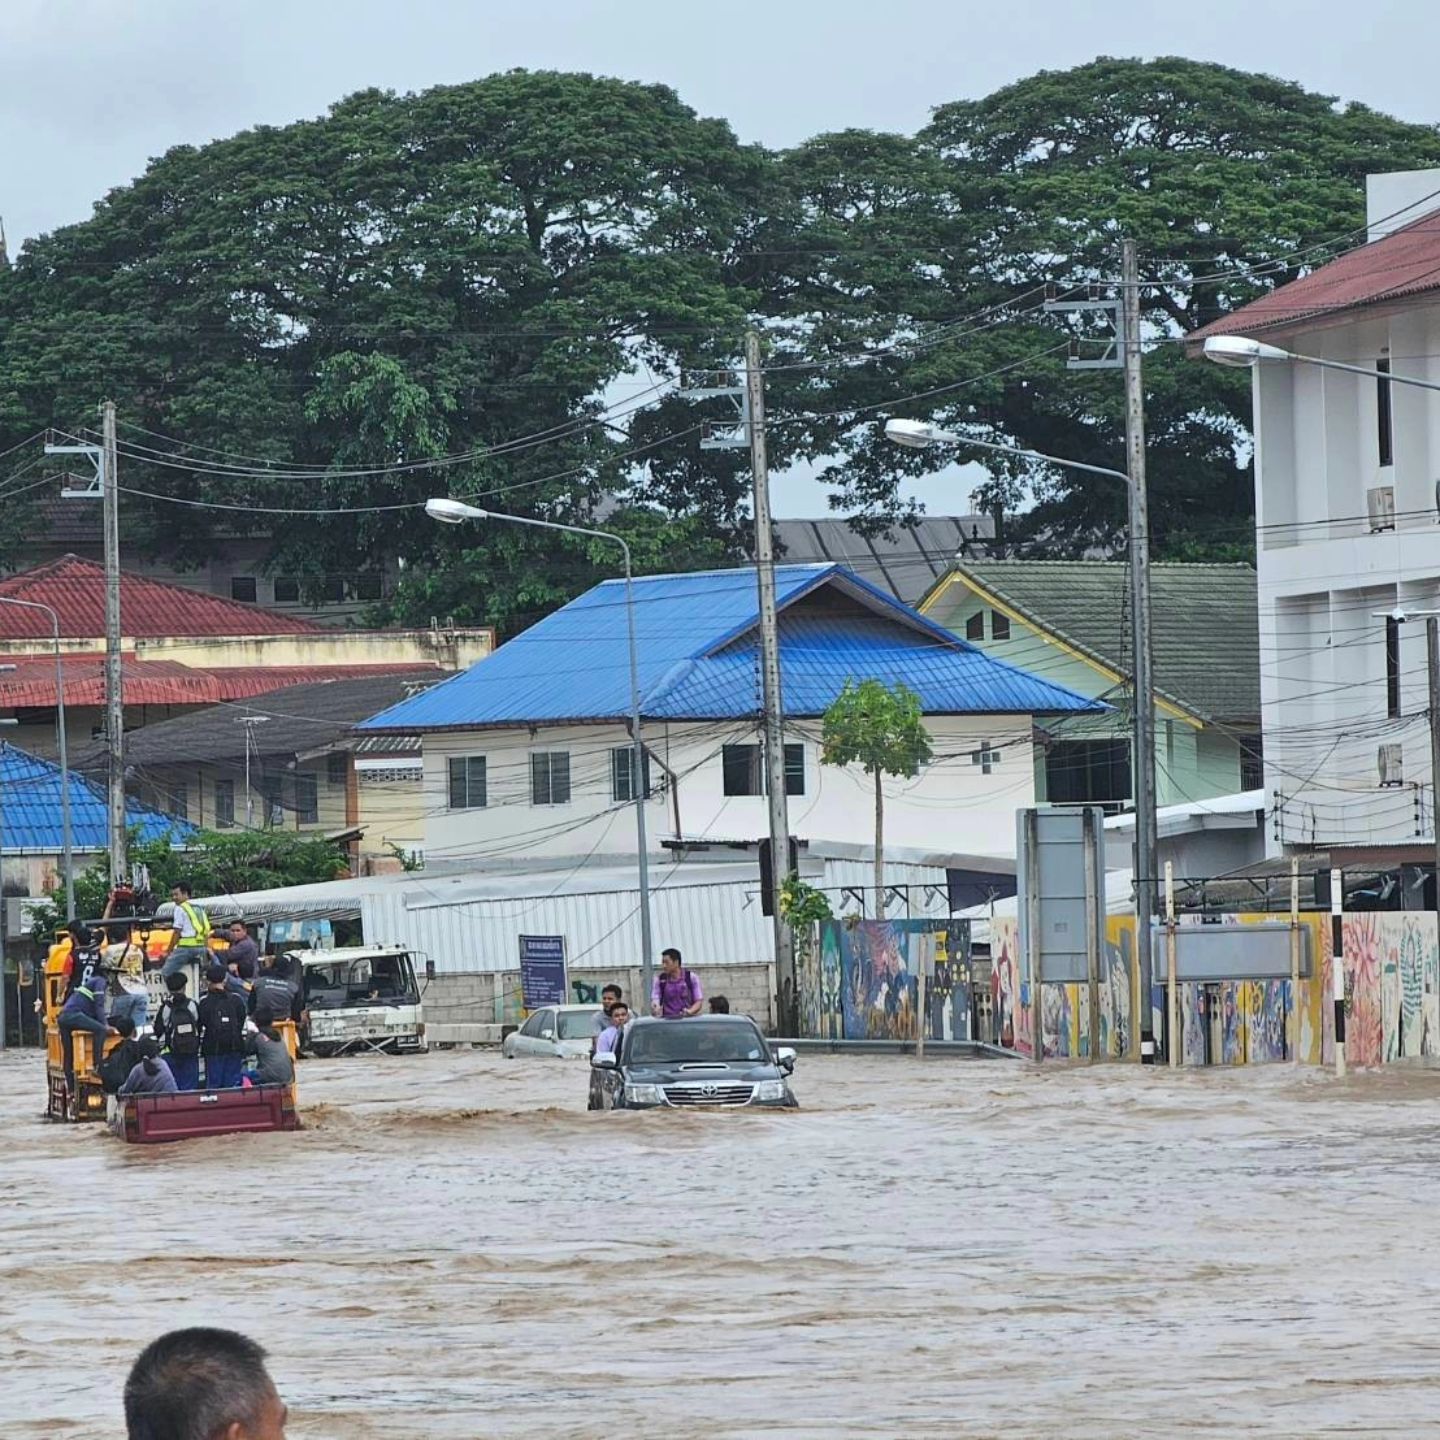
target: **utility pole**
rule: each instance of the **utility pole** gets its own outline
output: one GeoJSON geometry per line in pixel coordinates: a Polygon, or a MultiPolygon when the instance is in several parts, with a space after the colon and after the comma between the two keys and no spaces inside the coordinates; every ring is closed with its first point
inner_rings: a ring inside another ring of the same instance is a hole
{"type": "Polygon", "coordinates": [[[123,685],[122,681],[116,411],[114,401],[105,401],[103,408],[103,537],[105,580],[106,661],[105,669],[106,729],[108,764],[108,837],[111,886],[123,883],[127,877],[123,685]]]}
{"type": "Polygon", "coordinates": [[[780,1035],[791,1036],[799,1033],[798,1005],[792,933],[778,903],[789,863],[789,835],[782,695],[773,546],[764,414],[764,386],[759,333],[751,330],[746,336],[746,422],[751,452],[754,492],[754,513],[764,725],[764,760],[767,780],[772,892],[776,899],[772,915],[776,971],[776,1022],[780,1035]]]}
{"type": "Polygon", "coordinates": [[[1155,716],[1150,631],[1150,589],[1140,288],[1135,242],[1126,238],[1122,244],[1122,327],[1129,510],[1128,532],[1132,616],[1135,808],[1136,812],[1135,883],[1137,921],[1137,950],[1141,999],[1140,1034],[1142,1064],[1156,1063],[1152,1010],[1153,964],[1152,918],[1155,914],[1156,874],[1155,716]]]}
{"type": "Polygon", "coordinates": [[[1434,893],[1437,916],[1440,916],[1440,617],[1431,614],[1426,620],[1428,684],[1428,711],[1432,772],[1432,829],[1434,842],[1435,888],[1434,893]]]}

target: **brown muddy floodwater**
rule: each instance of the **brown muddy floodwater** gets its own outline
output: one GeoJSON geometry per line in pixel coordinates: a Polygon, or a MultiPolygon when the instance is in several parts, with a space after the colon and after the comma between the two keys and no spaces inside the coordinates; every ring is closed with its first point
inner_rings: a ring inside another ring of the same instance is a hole
{"type": "Polygon", "coordinates": [[[1282,1067],[1184,1074],[879,1057],[800,1057],[800,1114],[586,1114],[584,1064],[452,1051],[406,1060],[309,1061],[301,1069],[306,1132],[128,1148],[92,1127],[50,1127],[39,1119],[44,1064],[33,1054],[0,1056],[0,1436],[92,1440],[121,1435],[119,1399],[126,1368],[141,1345],[166,1328],[199,1323],[239,1326],[264,1341],[299,1437],[829,1437],[1413,1436],[1440,1432],[1440,1072],[1396,1069],[1344,1081],[1282,1067]]]}

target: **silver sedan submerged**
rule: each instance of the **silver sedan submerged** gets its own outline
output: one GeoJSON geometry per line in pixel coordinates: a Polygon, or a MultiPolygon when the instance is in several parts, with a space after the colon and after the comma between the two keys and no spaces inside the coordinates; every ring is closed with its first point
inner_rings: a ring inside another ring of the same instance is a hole
{"type": "Polygon", "coordinates": [[[535,1010],[519,1028],[507,1035],[502,1043],[502,1055],[506,1058],[537,1056],[552,1058],[587,1058],[590,1054],[602,1011],[597,1005],[552,1005],[535,1010]]]}

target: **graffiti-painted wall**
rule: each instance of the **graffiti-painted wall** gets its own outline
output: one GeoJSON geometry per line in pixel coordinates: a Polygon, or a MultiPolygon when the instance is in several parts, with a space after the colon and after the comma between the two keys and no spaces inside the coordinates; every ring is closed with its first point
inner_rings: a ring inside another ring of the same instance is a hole
{"type": "Polygon", "coordinates": [[[917,1033],[918,979],[923,958],[928,956],[931,979],[927,986],[928,1037],[934,1039],[970,1038],[971,1003],[969,922],[902,919],[891,921],[826,921],[803,940],[797,954],[797,975],[800,983],[802,1034],[814,1038],[915,1040],[917,1033]]]}
{"type": "MultiPolygon", "coordinates": [[[[1353,1066],[1373,1066],[1405,1057],[1440,1056],[1440,951],[1435,914],[1428,912],[1370,912],[1346,916],[1342,925],[1347,1005],[1347,1058],[1353,1066]]],[[[1271,980],[1181,986],[1179,1007],[1185,1065],[1265,1063],[1290,1059],[1291,982],[1271,980]]],[[[1100,998],[1099,1056],[1135,1058],[1139,1037],[1132,1018],[1140,1013],[1133,916],[1108,916],[1100,998]]],[[[1329,917],[1306,913],[1300,921],[1309,931],[1314,973],[1299,983],[1296,1051],[1302,1063],[1331,1064],[1334,1056],[1329,917]]],[[[1033,1055],[1028,986],[1020,984],[1017,921],[998,918],[991,927],[992,1001],[1002,1042],[1033,1055]]],[[[1043,997],[1043,1056],[1061,1058],[1089,1056],[1088,1013],[1083,985],[1047,985],[1043,997]]],[[[1156,1034],[1163,1029],[1166,991],[1157,983],[1150,998],[1156,1034]]],[[[1274,914],[1228,917],[1243,923],[1273,922],[1274,914]]]]}

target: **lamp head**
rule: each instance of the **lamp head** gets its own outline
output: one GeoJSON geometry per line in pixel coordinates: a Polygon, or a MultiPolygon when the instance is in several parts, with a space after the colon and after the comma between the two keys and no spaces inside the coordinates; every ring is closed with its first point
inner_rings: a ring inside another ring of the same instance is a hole
{"type": "Polygon", "coordinates": [[[1278,347],[1241,336],[1218,335],[1206,338],[1204,345],[1204,356],[1215,363],[1234,368],[1250,368],[1262,361],[1287,360],[1292,358],[1290,353],[1278,347]]]}
{"type": "Polygon", "coordinates": [[[892,418],[885,423],[885,435],[888,440],[908,448],[925,449],[936,443],[936,428],[928,422],[910,419],[892,418]]]}
{"type": "Polygon", "coordinates": [[[436,497],[427,500],[425,504],[426,513],[433,519],[447,524],[459,524],[466,520],[480,520],[488,518],[488,512],[455,499],[436,497]]]}

